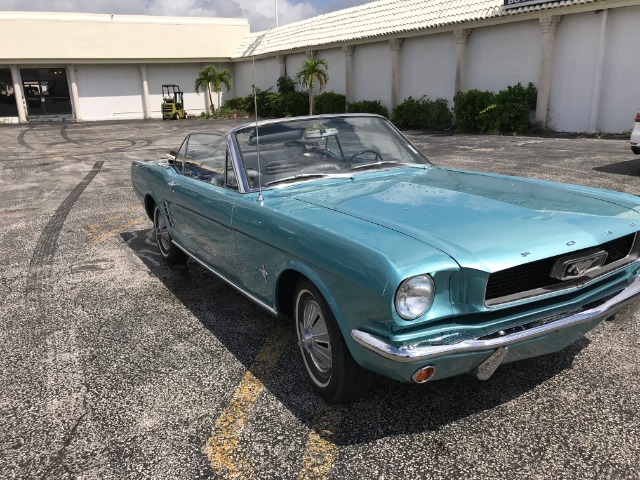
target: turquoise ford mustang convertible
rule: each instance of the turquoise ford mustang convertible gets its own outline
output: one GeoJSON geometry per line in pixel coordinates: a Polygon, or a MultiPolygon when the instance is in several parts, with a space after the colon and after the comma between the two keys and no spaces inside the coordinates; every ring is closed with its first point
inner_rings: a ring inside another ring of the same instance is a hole
{"type": "Polygon", "coordinates": [[[225,136],[206,133],[191,133],[166,161],[132,163],[132,183],[153,224],[160,253],[170,263],[184,262],[188,256],[272,314],[293,320],[304,367],[313,388],[329,402],[345,402],[356,398],[367,386],[368,370],[402,381],[421,383],[467,373],[487,380],[499,365],[560,350],[580,338],[599,323],[640,298],[640,197],[579,186],[437,167],[433,165],[383,117],[355,114],[270,120],[233,129],[225,136]]]}

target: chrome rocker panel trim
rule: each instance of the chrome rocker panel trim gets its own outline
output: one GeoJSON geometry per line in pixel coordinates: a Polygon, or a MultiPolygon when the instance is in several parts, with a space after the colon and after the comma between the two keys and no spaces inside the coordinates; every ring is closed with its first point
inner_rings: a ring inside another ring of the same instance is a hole
{"type": "MultiPolygon", "coordinates": [[[[618,294],[597,307],[576,313],[568,313],[564,316],[555,316],[545,319],[549,322],[524,330],[512,333],[497,338],[466,340],[452,345],[411,345],[399,348],[386,342],[381,338],[363,331],[355,329],[351,331],[351,337],[363,347],[391,360],[401,362],[419,362],[453,354],[484,351],[506,347],[598,319],[602,320],[613,315],[622,308],[633,302],[640,300],[640,276],[618,294]]],[[[544,318],[541,322],[545,322],[544,318]]]]}
{"type": "Polygon", "coordinates": [[[215,276],[235,289],[240,293],[273,315],[277,315],[277,311],[272,307],[257,298],[230,280],[197,257],[174,240],[172,238],[172,243],[199,264],[215,276]]]}

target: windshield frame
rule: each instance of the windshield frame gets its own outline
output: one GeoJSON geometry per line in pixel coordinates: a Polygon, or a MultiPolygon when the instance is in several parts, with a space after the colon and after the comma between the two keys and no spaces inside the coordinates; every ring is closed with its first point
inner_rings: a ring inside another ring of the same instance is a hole
{"type": "MultiPolygon", "coordinates": [[[[364,158],[363,163],[372,163],[375,170],[398,168],[434,166],[426,156],[411,142],[387,119],[381,116],[372,114],[330,114],[265,120],[239,126],[229,131],[228,136],[228,141],[237,171],[242,172],[242,181],[240,187],[240,192],[247,193],[280,188],[277,179],[255,181],[250,186],[243,156],[243,149],[240,145],[239,134],[247,134],[255,131],[257,124],[258,129],[272,125],[285,125],[289,123],[318,122],[327,121],[338,119],[376,119],[382,122],[380,125],[389,130],[389,135],[396,138],[391,139],[397,149],[403,148],[413,157],[422,162],[404,162],[400,159],[398,164],[392,164],[387,160],[382,160],[380,167],[370,158],[364,158]]],[[[327,171],[325,177],[347,177],[372,171],[370,169],[354,170],[327,171]]],[[[282,185],[288,186],[323,178],[318,176],[312,179],[300,177],[300,181],[285,181],[282,185]]],[[[342,160],[346,162],[351,156],[344,154],[337,132],[335,135],[342,160]]],[[[262,143],[258,134],[256,152],[261,148],[262,143]]],[[[295,171],[283,176],[283,180],[292,173],[297,174],[310,172],[295,171]]],[[[330,131],[325,138],[320,132],[321,140],[332,136],[330,131]]],[[[259,169],[262,171],[267,167],[261,164],[259,169]]],[[[251,141],[253,136],[251,134],[248,141],[251,141]]],[[[265,177],[264,171],[260,177],[265,177]]],[[[257,157],[256,162],[262,160],[257,157]]],[[[260,149],[260,158],[263,153],[260,149]]]]}

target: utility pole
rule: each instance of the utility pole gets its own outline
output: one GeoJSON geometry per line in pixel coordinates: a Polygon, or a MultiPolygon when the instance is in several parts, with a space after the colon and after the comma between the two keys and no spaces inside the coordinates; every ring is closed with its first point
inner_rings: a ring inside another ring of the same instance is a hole
{"type": "Polygon", "coordinates": [[[278,14],[278,2],[279,1],[275,0],[275,13],[276,29],[279,25],[278,14]]]}

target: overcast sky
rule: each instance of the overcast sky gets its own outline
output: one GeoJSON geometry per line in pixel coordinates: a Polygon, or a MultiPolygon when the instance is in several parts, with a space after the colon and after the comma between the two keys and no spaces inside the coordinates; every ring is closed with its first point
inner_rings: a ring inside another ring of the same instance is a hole
{"type": "MultiPolygon", "coordinates": [[[[275,0],[0,0],[0,11],[32,11],[125,14],[183,16],[235,17],[248,18],[252,31],[260,31],[275,27],[275,0]]],[[[372,0],[277,0],[279,23],[281,25],[325,13],[368,2],[372,0]]]]}

